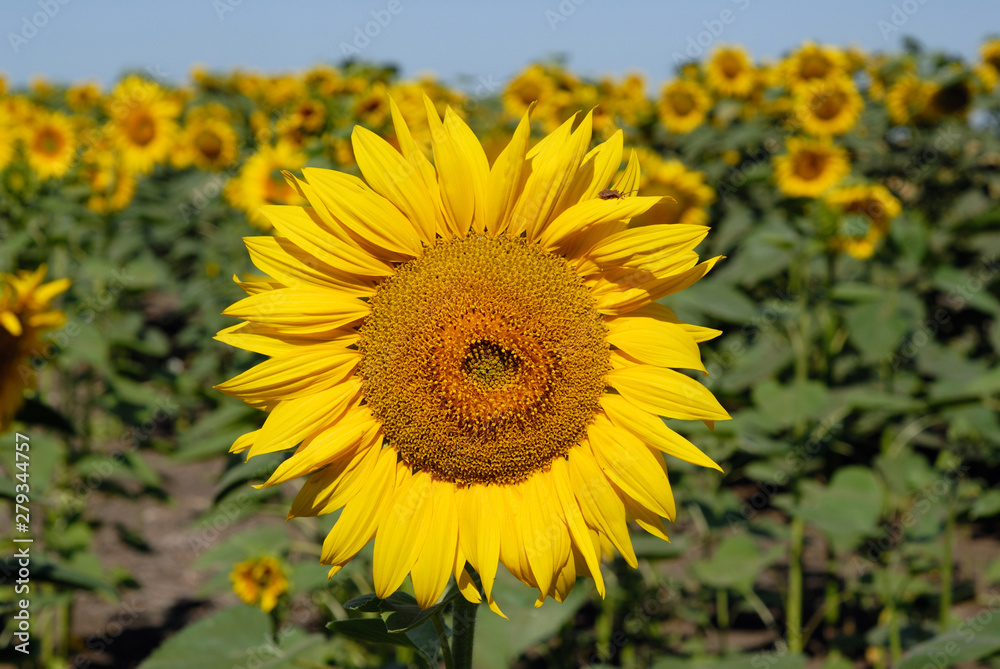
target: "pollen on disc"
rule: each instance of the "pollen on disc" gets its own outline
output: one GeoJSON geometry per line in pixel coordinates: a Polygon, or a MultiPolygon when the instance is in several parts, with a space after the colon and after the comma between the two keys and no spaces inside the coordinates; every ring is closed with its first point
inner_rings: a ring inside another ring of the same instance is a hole
{"type": "Polygon", "coordinates": [[[359,371],[364,383],[364,397],[382,426],[390,446],[396,448],[407,465],[432,472],[437,478],[460,483],[514,483],[547,466],[581,441],[605,388],[604,376],[610,368],[606,330],[589,290],[567,265],[564,259],[518,239],[474,237],[437,242],[421,257],[401,265],[393,276],[381,283],[371,301],[372,311],[361,328],[358,346],[363,356],[359,371]]]}

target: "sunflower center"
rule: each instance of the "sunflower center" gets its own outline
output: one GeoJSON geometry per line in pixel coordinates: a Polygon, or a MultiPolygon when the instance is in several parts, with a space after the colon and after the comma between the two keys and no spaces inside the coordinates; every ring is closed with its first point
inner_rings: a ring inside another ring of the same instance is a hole
{"type": "Polygon", "coordinates": [[[372,311],[360,329],[359,347],[365,399],[383,426],[385,436],[408,466],[429,471],[438,478],[459,483],[514,483],[543,468],[581,442],[605,387],[604,374],[610,369],[605,327],[589,291],[562,258],[521,240],[478,237],[437,242],[421,257],[398,266],[396,274],[382,283],[370,300],[372,311]]]}
{"type": "Polygon", "coordinates": [[[222,143],[220,139],[214,132],[203,130],[197,135],[197,145],[199,150],[202,155],[210,160],[218,158],[222,151],[222,143]]]}
{"type": "Polygon", "coordinates": [[[671,106],[678,115],[685,116],[692,112],[695,108],[695,102],[692,96],[685,92],[679,91],[674,91],[669,96],[671,106]]]}
{"type": "Polygon", "coordinates": [[[796,164],[796,174],[802,179],[811,181],[817,179],[824,173],[826,165],[826,156],[822,154],[810,151],[804,151],[798,157],[796,164]]]}
{"type": "Polygon", "coordinates": [[[155,122],[149,114],[145,113],[139,113],[132,123],[130,128],[129,137],[138,145],[144,146],[151,142],[155,134],[155,122]]]}
{"type": "Polygon", "coordinates": [[[818,94],[814,99],[814,113],[817,118],[824,120],[830,120],[836,118],[847,104],[847,96],[841,91],[836,91],[818,94]]]}

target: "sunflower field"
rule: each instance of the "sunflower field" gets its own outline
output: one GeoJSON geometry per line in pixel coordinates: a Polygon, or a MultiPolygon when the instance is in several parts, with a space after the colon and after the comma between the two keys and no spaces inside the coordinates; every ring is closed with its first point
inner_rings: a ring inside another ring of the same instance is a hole
{"type": "Polygon", "coordinates": [[[5,498],[0,536],[0,666],[43,667],[608,667],[697,669],[1000,667],[1000,39],[991,39],[972,63],[910,43],[896,54],[805,43],[777,62],[756,62],[739,46],[721,47],[653,91],[639,74],[592,81],[555,62],[532,64],[501,86],[449,86],[430,77],[403,81],[392,67],[352,62],[277,75],[195,69],[181,86],[145,72],[128,73],[111,88],[36,80],[24,91],[0,82],[0,497],[5,498]],[[447,345],[400,363],[393,350],[466,336],[456,364],[482,394],[444,376],[448,401],[475,413],[483,448],[457,451],[441,405],[420,405],[422,373],[450,363],[447,345]],[[501,396],[524,365],[557,365],[512,353],[530,321],[548,317],[536,338],[573,349],[573,370],[501,396]],[[473,291],[447,298],[464,309],[447,328],[399,307],[435,294],[437,278],[452,274],[473,291]],[[506,410],[536,391],[546,402],[502,435],[480,416],[506,410]],[[409,490],[428,520],[398,527],[384,509],[409,490]],[[314,427],[337,413],[367,445],[354,451],[314,427]],[[544,158],[565,155],[578,171],[562,196],[544,158]],[[482,293],[528,294],[502,315],[482,313],[482,293]],[[516,194],[534,187],[551,215],[544,219],[516,194]],[[395,237],[395,219],[415,221],[416,238],[395,237]],[[430,447],[407,450],[407,435],[433,433],[430,447]],[[370,235],[348,221],[367,206],[370,235]],[[663,388],[685,399],[669,407],[653,397],[663,388]],[[418,228],[432,204],[440,227],[418,228]],[[473,339],[488,320],[508,326],[473,339]],[[543,275],[544,291],[517,292],[543,275]],[[550,422],[545,411],[574,416],[550,422]]]}

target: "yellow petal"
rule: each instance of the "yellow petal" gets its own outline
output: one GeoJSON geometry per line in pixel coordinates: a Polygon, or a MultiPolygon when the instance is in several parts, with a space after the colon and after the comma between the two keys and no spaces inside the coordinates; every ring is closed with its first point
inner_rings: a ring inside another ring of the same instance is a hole
{"type": "Polygon", "coordinates": [[[523,515],[525,533],[523,539],[528,561],[542,595],[550,595],[553,591],[555,579],[570,555],[570,544],[566,526],[558,513],[558,499],[554,497],[549,472],[538,472],[521,484],[525,491],[525,500],[528,506],[523,515]]]}
{"type": "Polygon", "coordinates": [[[297,444],[304,439],[323,430],[353,402],[358,400],[360,389],[360,381],[352,378],[342,384],[306,397],[280,401],[270,413],[248,454],[248,458],[289,448],[297,444]]]}
{"type": "Polygon", "coordinates": [[[607,382],[629,401],[645,411],[667,417],[688,420],[726,420],[730,417],[710,391],[697,381],[677,371],[646,365],[636,365],[611,371],[606,374],[607,382]]]}
{"type": "Polygon", "coordinates": [[[347,503],[333,528],[324,541],[321,559],[322,563],[340,566],[347,563],[375,536],[380,518],[385,514],[396,485],[396,449],[386,448],[381,451],[364,493],[357,495],[347,503]]]}
{"type": "Polygon", "coordinates": [[[243,322],[222,330],[214,338],[229,345],[271,357],[297,354],[304,351],[318,342],[331,343],[335,342],[343,348],[356,343],[359,334],[353,329],[344,329],[302,337],[293,337],[281,334],[265,325],[249,322],[243,322]]]}
{"type": "Polygon", "coordinates": [[[438,217],[437,207],[428,192],[419,167],[408,161],[386,141],[374,133],[360,126],[355,126],[352,137],[356,161],[370,187],[394,204],[414,225],[424,243],[432,243],[435,237],[438,217]]]}
{"type": "Polygon", "coordinates": [[[17,316],[10,310],[0,312],[0,324],[12,335],[16,337],[20,336],[23,332],[23,329],[17,316]]]}
{"type": "Polygon", "coordinates": [[[424,470],[403,479],[394,493],[388,507],[381,519],[376,535],[374,551],[373,569],[375,592],[378,597],[384,599],[396,591],[412,568],[425,544],[432,515],[431,494],[431,475],[424,470]]]}
{"type": "Polygon", "coordinates": [[[557,458],[552,462],[551,471],[552,484],[556,491],[558,500],[562,508],[562,515],[572,538],[575,549],[586,562],[589,572],[593,577],[598,591],[602,598],[605,596],[605,585],[601,571],[599,557],[595,550],[589,534],[589,530],[574,494],[569,472],[569,466],[564,458],[557,458]]]}
{"type": "Polygon", "coordinates": [[[663,198],[658,197],[638,197],[606,200],[598,199],[586,200],[565,210],[541,231],[540,242],[544,249],[562,251],[567,241],[572,241],[574,236],[598,228],[603,229],[609,224],[620,223],[643,213],[660,202],[663,198]]]}
{"type": "Polygon", "coordinates": [[[638,360],[655,366],[704,370],[697,344],[687,332],[676,324],[644,318],[635,318],[627,316],[613,318],[607,322],[608,332],[607,341],[638,360]]]}
{"type": "Polygon", "coordinates": [[[292,289],[279,289],[251,295],[235,303],[221,313],[270,326],[278,332],[296,335],[331,331],[360,320],[368,315],[372,308],[366,303],[330,290],[296,288],[292,289]]]}
{"type": "Polygon", "coordinates": [[[698,343],[710,340],[721,335],[722,331],[715,329],[698,326],[683,322],[676,316],[672,310],[662,304],[651,303],[629,313],[629,317],[664,321],[676,324],[684,330],[698,343]]]}
{"type": "Polygon", "coordinates": [[[268,360],[215,387],[219,391],[237,397],[288,399],[309,395],[337,384],[353,373],[361,358],[360,352],[343,348],[340,343],[328,344],[317,344],[297,354],[268,360]]]}
{"type": "Polygon", "coordinates": [[[631,567],[637,566],[637,561],[630,541],[623,502],[611,486],[607,478],[598,465],[590,445],[585,448],[579,447],[571,451],[567,460],[573,490],[588,525],[596,530],[610,541],[631,567]]]}
{"type": "Polygon", "coordinates": [[[564,194],[562,199],[557,207],[557,214],[574,204],[595,198],[601,190],[607,187],[615,173],[620,167],[623,150],[623,134],[622,130],[617,130],[609,139],[596,147],[586,155],[569,189],[564,194]]]}
{"type": "MultiPolygon", "coordinates": [[[[664,224],[628,229],[609,236],[586,251],[576,270],[584,276],[612,267],[641,267],[653,272],[666,266],[673,257],[684,252],[689,252],[702,241],[709,231],[707,226],[680,224],[664,224]]],[[[623,200],[609,200],[609,202],[619,202],[623,200]]]]}
{"type": "Polygon", "coordinates": [[[633,433],[649,446],[678,458],[696,465],[713,468],[723,471],[721,467],[689,441],[666,426],[661,418],[639,408],[620,395],[606,394],[601,397],[601,406],[614,424],[633,433]]]}
{"type": "Polygon", "coordinates": [[[604,314],[613,315],[623,314],[689,287],[702,278],[722,258],[720,256],[701,263],[687,270],[660,279],[647,270],[639,269],[625,270],[626,274],[617,277],[613,280],[600,278],[594,282],[591,291],[597,304],[598,311],[604,314]]]}
{"type": "Polygon", "coordinates": [[[500,556],[501,534],[497,529],[502,524],[501,511],[503,502],[496,486],[486,486],[474,484],[459,489],[458,505],[460,542],[466,558],[473,566],[480,576],[484,592],[489,599],[491,594],[500,556]]]}
{"type": "Polygon", "coordinates": [[[455,506],[455,497],[454,484],[450,482],[432,481],[430,495],[430,520],[427,526],[427,534],[424,546],[412,568],[411,575],[415,597],[420,607],[426,609],[434,605],[442,595],[455,566],[457,554],[458,521],[455,506]]]}
{"type": "Polygon", "coordinates": [[[491,236],[498,236],[507,226],[509,217],[519,196],[525,164],[525,159],[530,133],[529,109],[522,118],[510,142],[497,159],[489,173],[487,188],[486,232],[491,236]]]}
{"type": "Polygon", "coordinates": [[[371,449],[360,449],[348,458],[340,458],[310,475],[292,502],[287,518],[300,517],[313,517],[333,512],[345,505],[369,482],[369,478],[378,458],[380,451],[371,449]]]}
{"type": "Polygon", "coordinates": [[[629,432],[616,427],[603,417],[599,416],[590,426],[588,431],[596,458],[602,470],[610,481],[646,507],[662,516],[673,518],[675,514],[674,503],[668,479],[656,458],[640,440],[629,432]]]}
{"type": "Polygon", "coordinates": [[[374,293],[374,284],[366,278],[344,273],[330,266],[304,251],[287,239],[276,237],[245,237],[244,241],[255,266],[287,287],[294,287],[304,283],[309,287],[334,289],[350,297],[367,297],[374,293]]]}

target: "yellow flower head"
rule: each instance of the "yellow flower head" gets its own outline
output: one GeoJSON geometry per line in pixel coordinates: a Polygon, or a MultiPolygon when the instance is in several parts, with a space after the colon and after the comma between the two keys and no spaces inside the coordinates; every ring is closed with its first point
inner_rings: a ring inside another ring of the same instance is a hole
{"type": "Polygon", "coordinates": [[[175,120],[180,112],[180,104],[156,84],[131,75],[118,84],[106,104],[108,114],[111,118],[107,127],[108,133],[112,138],[116,150],[120,152],[125,166],[129,171],[142,174],[150,172],[156,164],[164,162],[168,157],[178,132],[175,120]]]}
{"type": "Polygon", "coordinates": [[[912,75],[903,77],[890,87],[886,95],[886,107],[891,121],[896,124],[903,125],[908,124],[924,115],[930,95],[930,84],[921,81],[912,75]]]}
{"type": "Polygon", "coordinates": [[[703,124],[712,104],[711,98],[701,85],[693,81],[683,80],[675,80],[668,83],[662,88],[658,105],[659,119],[670,132],[680,134],[688,133],[703,124]]]}
{"type": "Polygon", "coordinates": [[[280,597],[288,591],[289,583],[279,562],[271,557],[262,557],[247,560],[236,565],[230,575],[234,591],[244,603],[251,605],[258,605],[266,614],[274,609],[280,597]]]}
{"type": "Polygon", "coordinates": [[[793,88],[803,84],[807,84],[838,79],[846,74],[849,62],[843,53],[836,48],[818,45],[812,42],[807,41],[780,64],[783,83],[789,88],[793,88]]]}
{"type": "Polygon", "coordinates": [[[120,159],[106,142],[100,142],[88,148],[83,154],[81,172],[83,178],[92,190],[86,206],[93,211],[104,214],[124,209],[132,200],[136,186],[136,176],[123,166],[120,159]]]}
{"type": "Polygon", "coordinates": [[[744,98],[749,96],[753,91],[757,83],[754,67],[744,49],[737,47],[719,47],[713,53],[706,66],[706,76],[707,84],[721,96],[737,97],[744,98]]]}
{"type": "Polygon", "coordinates": [[[535,115],[548,115],[551,111],[552,97],[557,89],[553,80],[541,65],[533,64],[525,69],[512,79],[503,90],[502,99],[505,112],[509,118],[517,119],[525,114],[532,103],[537,103],[535,115]]]}
{"type": "Polygon", "coordinates": [[[230,181],[225,190],[226,197],[230,204],[243,210],[248,216],[250,222],[264,229],[270,229],[270,220],[260,213],[261,206],[273,204],[296,204],[304,202],[301,196],[281,175],[281,171],[301,169],[305,165],[306,156],[287,143],[280,142],[274,146],[266,145],[245,161],[237,177],[230,181]]]}
{"type": "Polygon", "coordinates": [[[230,125],[223,121],[211,118],[205,118],[201,120],[190,121],[183,131],[177,144],[174,162],[179,168],[192,164],[199,169],[210,171],[219,171],[231,166],[238,158],[238,137],[230,125]]]}
{"type": "Polygon", "coordinates": [[[314,516],[343,510],[323,546],[322,559],[335,574],[374,538],[374,589],[379,598],[392,594],[409,574],[418,604],[427,609],[439,599],[452,575],[467,600],[481,601],[465,565],[479,573],[487,601],[498,612],[491,592],[499,563],[545,598],[565,599],[579,575],[591,575],[603,595],[600,556],[613,548],[636,566],[626,519],[664,538],[662,519],[676,516],[663,452],[710,468],[718,465],[659,418],[712,421],[729,417],[707,389],[677,368],[704,370],[696,345],[717,332],[684,324],[657,301],[698,281],[718,259],[700,263],[694,249],[709,230],[704,226],[655,224],[633,228],[629,223],[662,200],[638,195],[639,165],[634,153],[621,174],[622,133],[591,149],[592,117],[571,118],[531,148],[527,114],[492,167],[472,130],[449,108],[442,119],[426,99],[434,162],[418,148],[396,106],[389,103],[399,150],[361,126],[353,131],[354,152],[363,178],[309,167],[293,182],[309,205],[262,207],[278,236],[246,238],[251,258],[269,279],[242,283],[249,295],[223,312],[246,321],[220,332],[218,339],[272,358],[217,388],[269,412],[263,428],[238,439],[231,450],[254,455],[296,448],[263,485],[308,477],[292,504],[290,516],[314,516]]]}
{"type": "Polygon", "coordinates": [[[1000,39],[992,39],[985,42],[980,49],[980,54],[984,64],[989,66],[1000,75],[1000,39]]]}
{"type": "Polygon", "coordinates": [[[75,161],[76,155],[76,139],[72,124],[66,116],[57,112],[41,112],[23,132],[24,149],[27,162],[42,180],[61,177],[67,173],[75,161]]]}
{"type": "Polygon", "coordinates": [[[389,113],[388,98],[386,85],[381,82],[377,82],[369,88],[367,92],[356,99],[352,109],[353,117],[364,124],[379,127],[385,123],[389,113]]]}
{"type": "Polygon", "coordinates": [[[644,148],[640,148],[635,150],[644,168],[639,186],[645,194],[665,197],[664,199],[645,213],[635,218],[632,225],[638,226],[654,223],[660,224],[705,225],[708,221],[707,209],[716,199],[714,190],[705,183],[705,175],[699,171],[690,170],[678,160],[665,160],[654,152],[644,148]]]}
{"type": "Polygon", "coordinates": [[[100,85],[95,82],[87,82],[68,88],[66,92],[66,100],[69,107],[73,110],[79,112],[86,111],[98,106],[102,101],[100,85]]]}
{"type": "Polygon", "coordinates": [[[3,170],[10,162],[14,156],[16,135],[13,119],[4,107],[0,105],[0,170],[3,170]]]}
{"type": "Polygon", "coordinates": [[[817,197],[842,181],[851,170],[847,152],[844,148],[834,145],[829,138],[819,139],[811,139],[792,137],[786,141],[787,153],[774,158],[775,177],[780,191],[789,197],[817,197]]]}
{"type": "Polygon", "coordinates": [[[844,134],[853,128],[857,121],[863,108],[864,103],[852,80],[843,75],[837,78],[818,80],[800,85],[795,91],[794,111],[802,128],[806,133],[818,136],[827,136],[844,134]]]}
{"type": "Polygon", "coordinates": [[[932,121],[947,117],[952,117],[964,119],[970,109],[973,97],[972,83],[964,79],[960,79],[944,83],[932,83],[928,89],[929,95],[925,114],[932,121]]]}
{"type": "Polygon", "coordinates": [[[17,274],[0,274],[0,434],[7,430],[14,415],[23,403],[23,390],[34,388],[37,381],[35,368],[29,359],[43,357],[46,353],[46,346],[40,338],[45,332],[62,327],[66,321],[65,313],[51,307],[52,300],[70,286],[68,278],[42,284],[48,266],[42,265],[34,272],[22,271],[17,274]]]}
{"type": "Polygon", "coordinates": [[[866,259],[870,257],[881,241],[888,233],[891,220],[901,213],[901,204],[885,187],[877,184],[844,187],[836,189],[828,194],[825,199],[828,205],[843,216],[845,221],[840,232],[833,240],[833,247],[858,259],[866,259]]]}

